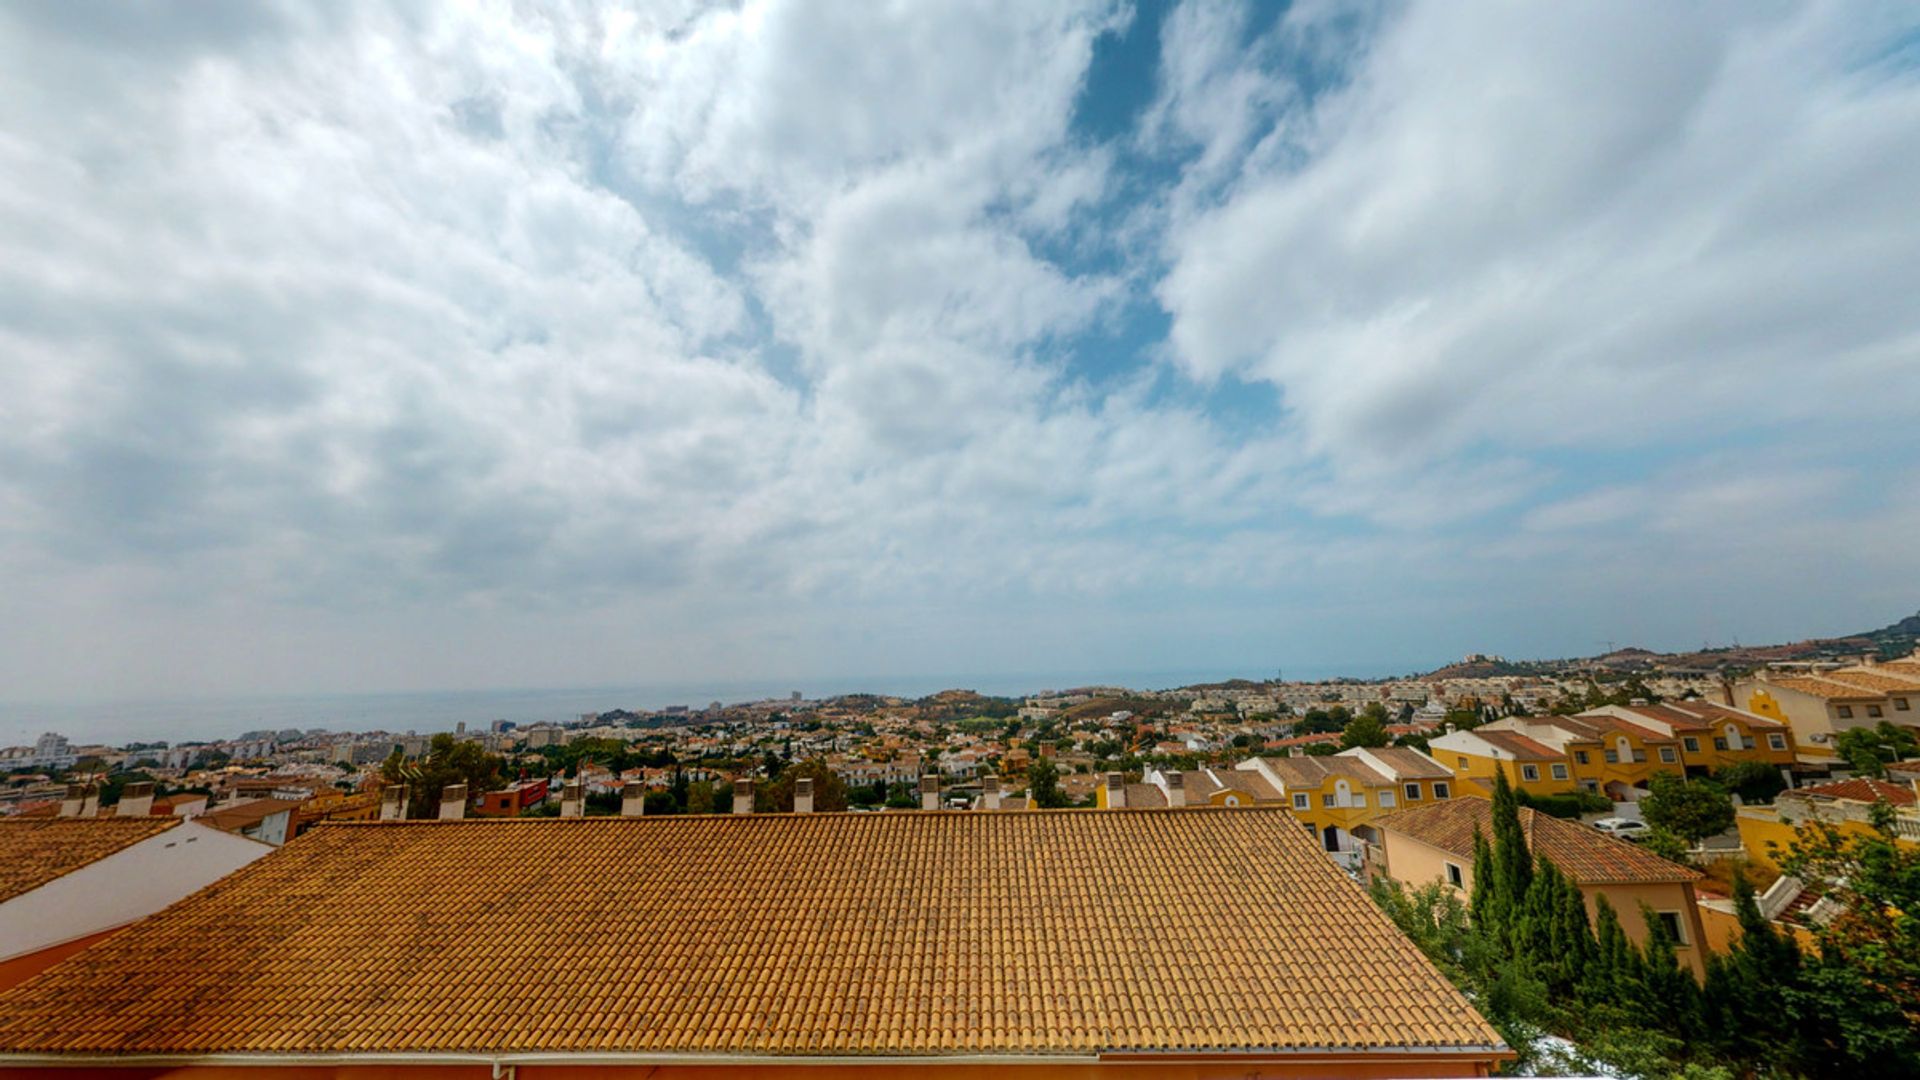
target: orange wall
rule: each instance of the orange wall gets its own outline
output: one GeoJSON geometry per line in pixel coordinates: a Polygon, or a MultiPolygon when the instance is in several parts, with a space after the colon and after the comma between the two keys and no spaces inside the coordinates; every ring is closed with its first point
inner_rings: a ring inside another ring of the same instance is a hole
{"type": "Polygon", "coordinates": [[[0,991],[13,986],[35,974],[109,936],[124,927],[116,927],[104,931],[0,962],[0,991]]]}

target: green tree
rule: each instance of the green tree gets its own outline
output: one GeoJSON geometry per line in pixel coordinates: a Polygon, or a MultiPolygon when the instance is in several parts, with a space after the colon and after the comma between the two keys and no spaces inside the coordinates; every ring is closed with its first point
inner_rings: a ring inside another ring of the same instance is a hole
{"type": "Polygon", "coordinates": [[[1052,760],[1047,758],[1037,758],[1028,767],[1028,791],[1031,804],[1037,808],[1059,808],[1069,805],[1070,800],[1058,782],[1058,771],[1052,760]]]}
{"type": "Polygon", "coordinates": [[[1713,780],[1726,790],[1737,795],[1746,803],[1770,803],[1787,785],[1778,768],[1762,761],[1739,761],[1713,772],[1713,780]]]}
{"type": "Polygon", "coordinates": [[[1735,811],[1727,792],[1716,783],[1707,779],[1687,780],[1673,773],[1656,773],[1649,780],[1650,792],[1639,804],[1646,823],[1657,829],[1665,829],[1693,844],[1731,828],[1735,819],[1735,811]]]}
{"type": "Polygon", "coordinates": [[[1384,709],[1377,703],[1373,703],[1346,725],[1341,734],[1340,746],[1343,750],[1358,747],[1385,747],[1388,743],[1389,737],[1386,731],[1384,709]]]}
{"type": "Polygon", "coordinates": [[[847,786],[831,770],[824,761],[816,758],[785,768],[774,784],[760,785],[756,793],[756,808],[763,812],[791,812],[794,807],[794,787],[797,780],[804,777],[813,780],[813,804],[815,812],[833,812],[846,810],[850,802],[847,786]]]}
{"type": "Polygon", "coordinates": [[[449,785],[463,783],[467,785],[470,797],[505,786],[503,761],[499,756],[488,753],[477,741],[456,741],[452,734],[442,733],[431,737],[427,754],[418,760],[407,760],[398,745],[382,765],[382,778],[388,784],[404,784],[408,793],[407,817],[416,819],[436,817],[443,790],[449,785]]]}
{"type": "Polygon", "coordinates": [[[1836,749],[1856,772],[1869,777],[1884,777],[1888,764],[1920,755],[1920,741],[1910,730],[1884,721],[1871,728],[1854,728],[1840,732],[1835,739],[1836,749]]]}
{"type": "Polygon", "coordinates": [[[1830,1018],[1829,1047],[1854,1065],[1884,1071],[1887,1062],[1904,1062],[1912,1074],[1920,1074],[1920,847],[1898,842],[1894,809],[1882,800],[1873,807],[1871,830],[1845,830],[1825,821],[1802,823],[1781,866],[1840,907],[1841,912],[1814,930],[1818,953],[1804,963],[1805,983],[1820,1012],[1830,1018]]]}

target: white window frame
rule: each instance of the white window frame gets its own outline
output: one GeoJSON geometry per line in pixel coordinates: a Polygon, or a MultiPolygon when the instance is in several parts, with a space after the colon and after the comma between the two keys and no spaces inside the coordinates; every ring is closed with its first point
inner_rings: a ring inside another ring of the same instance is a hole
{"type": "Polygon", "coordinates": [[[1789,749],[1785,735],[1781,733],[1776,732],[1767,734],[1768,745],[1771,750],[1778,752],[1783,752],[1789,749]]]}
{"type": "Polygon", "coordinates": [[[1529,764],[1521,764],[1521,771],[1522,780],[1528,782],[1536,782],[1540,779],[1537,765],[1529,764]]]}
{"type": "Polygon", "coordinates": [[[1334,808],[1336,805],[1336,795],[1333,793],[1323,793],[1322,798],[1322,808],[1334,808]]]}
{"type": "Polygon", "coordinates": [[[1397,800],[1394,792],[1390,790],[1383,790],[1378,793],[1378,806],[1382,809],[1388,809],[1397,807],[1397,800]]]}
{"type": "Polygon", "coordinates": [[[1696,753],[1700,752],[1700,744],[1697,737],[1688,736],[1683,738],[1683,747],[1689,753],[1696,753]]]}
{"type": "Polygon", "coordinates": [[[1661,746],[1659,749],[1659,756],[1662,763],[1672,764],[1677,762],[1677,754],[1675,749],[1671,746],[1661,746]]]}
{"type": "Polygon", "coordinates": [[[1569,770],[1567,765],[1563,763],[1553,763],[1550,767],[1550,771],[1551,775],[1554,780],[1565,780],[1569,779],[1569,770]]]}
{"type": "Polygon", "coordinates": [[[1460,865],[1449,862],[1444,862],[1445,872],[1448,882],[1452,887],[1464,889],[1464,876],[1463,869],[1460,865]]]}
{"type": "Polygon", "coordinates": [[[1306,793],[1293,793],[1292,800],[1293,809],[1302,811],[1311,810],[1311,805],[1310,796],[1306,793]]]}
{"type": "Polygon", "coordinates": [[[1419,801],[1422,799],[1419,782],[1409,782],[1404,785],[1404,794],[1407,801],[1419,801]]]}
{"type": "Polygon", "coordinates": [[[1450,786],[1448,782],[1444,781],[1433,781],[1433,792],[1435,800],[1443,800],[1450,799],[1450,786]]]}

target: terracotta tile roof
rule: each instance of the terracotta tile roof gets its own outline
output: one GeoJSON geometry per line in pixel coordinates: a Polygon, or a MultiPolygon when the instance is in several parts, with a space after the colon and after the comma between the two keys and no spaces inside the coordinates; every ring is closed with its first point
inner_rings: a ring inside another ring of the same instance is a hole
{"type": "Polygon", "coordinates": [[[1879,780],[1863,778],[1853,778],[1847,780],[1795,789],[1787,794],[1821,796],[1832,798],[1872,802],[1883,798],[1895,806],[1913,806],[1920,802],[1910,786],[1879,780]]]}
{"type": "MultiPolygon", "coordinates": [[[[1599,833],[1590,827],[1522,807],[1518,813],[1531,852],[1548,857],[1578,884],[1607,884],[1687,882],[1703,876],[1696,870],[1664,860],[1634,845],[1599,833]]],[[[1377,827],[1396,832],[1464,858],[1472,859],[1475,829],[1492,839],[1492,804],[1488,799],[1468,797],[1435,802],[1399,811],[1376,820],[1377,827]]]]}
{"type": "Polygon", "coordinates": [[[1393,770],[1394,778],[1402,780],[1427,778],[1440,779],[1451,779],[1453,771],[1414,749],[1407,747],[1382,747],[1369,749],[1368,753],[1393,770]]]}
{"type": "Polygon", "coordinates": [[[1829,680],[1863,688],[1872,691],[1897,694],[1920,692],[1920,677],[1903,676],[1898,673],[1860,670],[1856,669],[1843,669],[1826,673],[1823,677],[1829,680]]]}
{"type": "Polygon", "coordinates": [[[1888,661],[1882,661],[1879,667],[1904,675],[1920,676],[1920,658],[1907,657],[1888,661]]]}
{"type": "Polygon", "coordinates": [[[178,824],[178,819],[145,817],[64,818],[56,817],[12,817],[0,819],[0,901],[8,900],[108,856],[178,824]]]}
{"type": "Polygon", "coordinates": [[[1876,700],[1885,695],[1850,684],[1834,681],[1825,677],[1793,676],[1781,676],[1775,675],[1760,684],[1763,688],[1767,686],[1781,687],[1812,696],[1830,700],[1876,700]]]}
{"type": "Polygon", "coordinates": [[[1789,726],[1768,717],[1732,708],[1718,703],[1695,699],[1697,700],[1681,700],[1665,703],[1667,707],[1698,717],[1704,726],[1730,719],[1754,729],[1785,729],[1789,726]]]}
{"type": "Polygon", "coordinates": [[[1468,733],[1511,754],[1516,760],[1549,761],[1559,761],[1564,758],[1561,753],[1529,737],[1510,731],[1476,729],[1468,733]]]}
{"type": "Polygon", "coordinates": [[[1216,809],[530,819],[328,824],[186,900],[0,994],[0,1053],[136,1054],[427,1052],[610,1052],[775,1055],[1063,1054],[1497,1046],[1498,1036],[1282,809],[1216,809]]]}
{"type": "Polygon", "coordinates": [[[238,832],[242,829],[255,826],[274,814],[299,811],[301,804],[294,801],[271,799],[257,799],[221,806],[200,815],[195,820],[207,826],[229,832],[238,832]]]}

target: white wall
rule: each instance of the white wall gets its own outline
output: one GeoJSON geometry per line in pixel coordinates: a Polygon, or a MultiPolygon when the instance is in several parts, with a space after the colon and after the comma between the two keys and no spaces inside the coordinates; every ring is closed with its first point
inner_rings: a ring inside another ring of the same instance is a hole
{"type": "Polygon", "coordinates": [[[160,910],[274,850],[268,844],[212,829],[190,820],[0,904],[0,961],[120,926],[160,910]]]}

